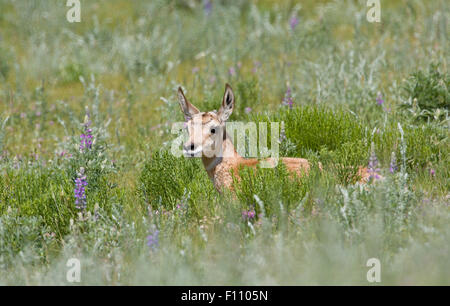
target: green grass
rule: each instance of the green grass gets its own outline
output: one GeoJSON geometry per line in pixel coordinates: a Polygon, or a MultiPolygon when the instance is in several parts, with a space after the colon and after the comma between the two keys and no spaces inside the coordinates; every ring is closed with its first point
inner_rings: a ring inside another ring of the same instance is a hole
{"type": "Polygon", "coordinates": [[[425,284],[449,285],[449,218],[448,59],[446,27],[447,1],[382,1],[382,23],[373,24],[366,22],[366,5],[360,1],[238,1],[232,3],[214,0],[211,14],[205,14],[202,1],[82,1],[82,22],[71,24],[64,20],[67,8],[59,1],[20,1],[0,0],[0,215],[0,284],[66,284],[67,259],[75,257],[82,261],[82,284],[210,284],[225,285],[366,284],[367,259],[377,257],[382,263],[382,285],[425,284]],[[172,123],[184,120],[176,98],[176,88],[183,85],[187,98],[204,112],[220,108],[225,82],[230,83],[236,96],[236,108],[229,121],[283,122],[285,135],[280,144],[280,155],[310,159],[314,166],[309,176],[291,177],[282,164],[273,169],[240,169],[241,182],[235,182],[236,194],[216,192],[200,161],[171,155],[172,123]],[[372,152],[376,155],[383,180],[364,185],[356,184],[358,166],[367,166],[372,152]],[[87,210],[81,213],[75,207],[75,181],[81,168],[85,169],[87,210]],[[90,119],[94,143],[90,150],[80,150],[80,137],[90,119]],[[293,109],[282,103],[289,87],[292,95],[293,109]],[[146,245],[148,235],[158,235],[158,244],[150,247],[146,245]],[[293,13],[298,15],[299,23],[293,30],[288,23],[293,13]],[[243,218],[248,211],[255,210],[256,218],[243,218]],[[396,170],[390,173],[393,155],[396,170]]]}

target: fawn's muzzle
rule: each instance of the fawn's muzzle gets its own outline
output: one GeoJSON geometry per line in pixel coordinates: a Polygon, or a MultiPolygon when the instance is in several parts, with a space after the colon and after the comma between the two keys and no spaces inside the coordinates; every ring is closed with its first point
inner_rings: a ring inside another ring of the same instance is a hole
{"type": "Polygon", "coordinates": [[[202,146],[195,146],[195,144],[191,142],[192,143],[185,144],[183,147],[183,152],[186,157],[200,157],[201,155],[202,150],[202,146]]]}

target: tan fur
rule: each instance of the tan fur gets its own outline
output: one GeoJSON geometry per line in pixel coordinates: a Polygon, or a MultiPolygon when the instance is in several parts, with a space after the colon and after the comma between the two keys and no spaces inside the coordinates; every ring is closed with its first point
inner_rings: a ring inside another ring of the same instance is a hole
{"type": "MultiPolygon", "coordinates": [[[[178,91],[179,100],[182,110],[189,119],[187,122],[187,126],[189,138],[184,147],[187,152],[187,156],[196,156],[201,157],[205,168],[216,189],[220,192],[225,188],[233,190],[233,177],[239,181],[239,171],[241,167],[251,167],[255,168],[261,161],[254,158],[244,158],[238,154],[225,131],[225,123],[234,108],[234,96],[230,87],[227,83],[221,109],[217,112],[201,112],[186,99],[181,88],[178,91]],[[222,157],[217,157],[213,154],[216,143],[222,143],[222,157]],[[213,134],[211,132],[212,128],[218,131],[213,134]],[[201,148],[198,151],[194,148],[201,148]],[[193,144],[194,150],[191,149],[193,144]],[[200,156],[197,154],[201,152],[200,156]]],[[[309,173],[311,166],[308,160],[301,158],[293,158],[287,157],[278,159],[284,164],[289,172],[300,176],[309,173]]],[[[360,167],[358,173],[363,183],[367,182],[369,177],[368,169],[360,167]]],[[[263,160],[274,164],[274,160],[271,158],[263,160]]],[[[322,169],[319,162],[319,168],[322,169]]]]}
{"type": "MultiPolygon", "coordinates": [[[[202,161],[207,172],[215,187],[220,193],[224,187],[233,191],[233,175],[235,175],[235,179],[240,180],[239,174],[238,173],[241,167],[251,167],[256,168],[261,161],[255,158],[244,158],[237,153],[231,141],[227,137],[223,144],[223,148],[224,152],[232,152],[231,156],[221,158],[220,162],[218,162],[216,166],[209,169],[209,166],[215,162],[218,157],[209,158],[202,155],[202,161]]],[[[286,166],[287,170],[298,175],[308,174],[310,168],[310,164],[307,159],[297,158],[280,158],[281,162],[286,166]]],[[[274,163],[273,158],[269,158],[264,160],[266,161],[274,163]]]]}

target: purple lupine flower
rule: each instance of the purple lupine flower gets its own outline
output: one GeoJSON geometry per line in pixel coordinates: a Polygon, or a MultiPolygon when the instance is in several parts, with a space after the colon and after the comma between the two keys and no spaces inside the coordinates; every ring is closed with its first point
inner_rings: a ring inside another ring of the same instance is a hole
{"type": "Polygon", "coordinates": [[[298,24],[299,22],[299,20],[297,16],[295,15],[294,15],[290,18],[289,22],[291,30],[294,30],[298,24]]]}
{"type": "Polygon", "coordinates": [[[372,152],[371,155],[369,159],[368,170],[369,176],[369,180],[377,180],[381,178],[379,173],[380,171],[380,169],[378,167],[378,160],[374,150],[372,148],[372,152]]]}
{"type": "Polygon", "coordinates": [[[392,152],[390,164],[390,168],[389,169],[390,173],[394,173],[396,172],[398,168],[397,166],[397,162],[395,152],[392,152]]]}
{"type": "Polygon", "coordinates": [[[254,208],[249,209],[251,210],[246,210],[242,211],[242,217],[244,221],[247,220],[251,220],[255,218],[256,214],[255,210],[254,209],[254,208]]]}
{"type": "Polygon", "coordinates": [[[155,230],[155,231],[147,236],[147,246],[153,250],[155,250],[159,245],[159,230],[155,230]]]}
{"type": "Polygon", "coordinates": [[[255,218],[256,213],[255,212],[253,209],[251,211],[250,209],[247,213],[248,218],[251,219],[255,218]]]}
{"type": "Polygon", "coordinates": [[[290,106],[289,107],[291,110],[293,106],[293,101],[291,92],[291,88],[288,86],[286,91],[285,96],[283,99],[282,104],[286,106],[290,106]]]}
{"type": "Polygon", "coordinates": [[[384,100],[382,96],[381,92],[378,92],[376,100],[377,105],[382,105],[384,102],[384,100]]]}
{"type": "Polygon", "coordinates": [[[79,147],[80,151],[88,150],[92,148],[93,140],[92,129],[90,128],[91,122],[89,118],[89,113],[88,115],[87,113],[86,118],[84,125],[84,131],[80,136],[81,142],[80,140],[80,145],[79,147]]]}
{"type": "Polygon", "coordinates": [[[230,76],[235,76],[236,75],[236,71],[234,67],[230,67],[228,71],[230,76]]]}
{"type": "Polygon", "coordinates": [[[432,167],[430,170],[430,174],[431,176],[435,176],[435,171],[432,167]]]}
{"type": "Polygon", "coordinates": [[[250,107],[246,107],[245,109],[245,113],[248,114],[252,111],[252,108],[250,107]]]}
{"type": "Polygon", "coordinates": [[[210,0],[204,0],[203,3],[203,7],[205,15],[207,15],[211,14],[212,10],[212,1],[210,0]]]}
{"type": "Polygon", "coordinates": [[[84,210],[86,207],[86,200],[85,187],[87,186],[87,182],[83,167],[81,167],[79,173],[77,173],[77,177],[75,180],[75,188],[74,192],[75,200],[75,204],[77,209],[84,210]]]}

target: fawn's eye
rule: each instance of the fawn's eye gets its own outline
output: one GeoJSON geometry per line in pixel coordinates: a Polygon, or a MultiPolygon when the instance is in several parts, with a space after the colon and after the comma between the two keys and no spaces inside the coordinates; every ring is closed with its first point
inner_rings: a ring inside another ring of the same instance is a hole
{"type": "Polygon", "coordinates": [[[215,134],[216,131],[215,128],[212,128],[211,131],[212,134],[215,134]]]}

